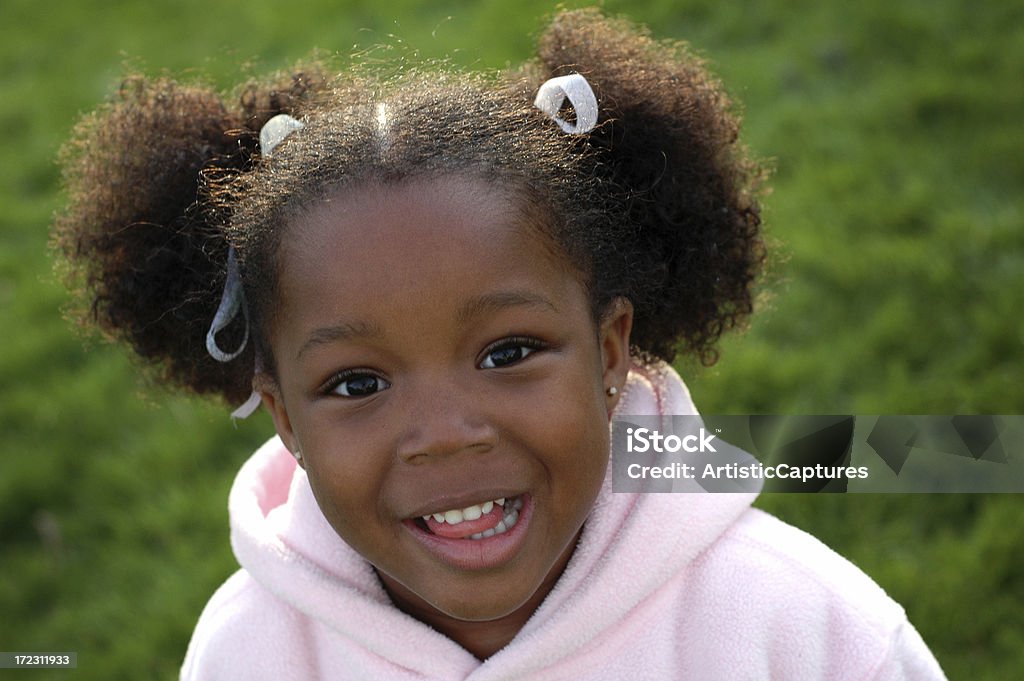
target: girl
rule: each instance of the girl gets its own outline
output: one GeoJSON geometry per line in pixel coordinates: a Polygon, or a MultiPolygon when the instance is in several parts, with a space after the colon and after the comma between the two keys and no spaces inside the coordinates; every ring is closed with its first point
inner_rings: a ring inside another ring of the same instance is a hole
{"type": "Polygon", "coordinates": [[[808,536],[750,508],[751,495],[612,494],[608,478],[611,414],[694,414],[688,391],[668,364],[679,347],[710,363],[718,336],[751,313],[751,287],[764,258],[754,193],[760,172],[736,144],[738,124],[719,85],[680,47],[656,43],[627,24],[583,10],[559,15],[541,39],[538,61],[500,78],[417,72],[389,81],[358,72],[330,79],[317,67],[267,85],[249,85],[235,107],[210,91],[166,81],[129,80],[116,102],[82,122],[65,160],[72,203],[57,225],[59,244],[87,282],[94,319],[182,387],[269,409],[278,433],[242,467],[231,493],[232,542],[242,568],[215,594],[200,618],[181,673],[183,679],[662,679],[666,678],[933,679],[943,674],[900,608],[863,574],[808,536]]]}

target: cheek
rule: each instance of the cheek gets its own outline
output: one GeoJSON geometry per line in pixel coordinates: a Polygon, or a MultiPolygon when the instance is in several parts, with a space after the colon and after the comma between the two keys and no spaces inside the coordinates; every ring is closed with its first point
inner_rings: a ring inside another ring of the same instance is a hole
{"type": "MultiPolygon", "coordinates": [[[[378,489],[386,476],[390,465],[391,443],[382,437],[382,423],[371,414],[364,418],[355,418],[329,405],[312,407],[293,421],[295,432],[301,442],[307,473],[315,490],[319,489],[325,500],[329,500],[339,507],[353,507],[372,498],[372,490],[378,489]]],[[[364,513],[374,512],[374,507],[362,509],[364,513]]]]}
{"type": "Polygon", "coordinates": [[[368,550],[379,542],[379,534],[383,525],[378,521],[381,515],[380,498],[379,492],[385,469],[380,463],[380,452],[366,451],[366,445],[362,446],[352,443],[352,447],[345,446],[344,451],[312,448],[307,456],[306,469],[310,485],[319,507],[330,524],[341,537],[358,551],[368,550]]]}
{"type": "Polygon", "coordinates": [[[319,507],[330,524],[343,536],[350,533],[351,528],[357,525],[354,521],[356,508],[362,501],[359,497],[359,489],[346,484],[339,477],[337,472],[308,462],[306,468],[310,486],[319,507]]]}
{"type": "Polygon", "coordinates": [[[588,375],[573,392],[564,397],[577,408],[563,410],[567,417],[558,424],[561,437],[557,452],[561,454],[559,461],[562,467],[562,473],[567,479],[566,484],[581,502],[575,520],[580,523],[587,515],[606,475],[610,452],[610,437],[608,425],[607,406],[600,388],[599,377],[597,384],[588,375]]]}
{"type": "Polygon", "coordinates": [[[610,439],[607,422],[603,409],[599,407],[588,415],[565,427],[561,451],[567,454],[562,459],[563,466],[579,479],[579,485],[596,490],[605,476],[610,454],[610,439]]]}
{"type": "Polygon", "coordinates": [[[610,441],[606,406],[603,395],[599,395],[590,376],[579,376],[574,380],[560,380],[555,385],[555,389],[527,403],[507,420],[509,427],[529,440],[523,443],[528,450],[543,453],[544,464],[548,467],[556,494],[570,493],[575,497],[595,495],[605,475],[608,461],[610,441]]]}

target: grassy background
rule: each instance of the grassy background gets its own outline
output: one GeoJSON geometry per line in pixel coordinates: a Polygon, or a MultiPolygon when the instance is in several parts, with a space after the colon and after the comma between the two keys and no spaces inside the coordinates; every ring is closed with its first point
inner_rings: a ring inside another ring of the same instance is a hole
{"type": "MultiPolygon", "coordinates": [[[[801,1],[609,0],[607,8],[649,24],[659,37],[686,39],[707,56],[747,112],[746,141],[778,169],[765,207],[769,233],[778,242],[769,297],[746,334],[726,340],[720,365],[708,370],[682,364],[699,406],[708,413],[1024,413],[1022,290],[1024,279],[1024,86],[1024,6],[1009,1],[871,0],[855,4],[801,1]]],[[[412,46],[428,57],[448,55],[462,65],[491,68],[525,59],[549,2],[435,2],[344,0],[276,4],[257,0],[115,2],[4,0],[0,14],[0,312],[0,650],[76,650],[78,670],[21,672],[19,677],[95,679],[174,678],[194,623],[207,597],[235,567],[227,543],[226,494],[235,469],[273,429],[264,415],[233,428],[224,408],[173,396],[143,382],[125,351],[98,341],[85,345],[60,315],[67,296],[53,277],[46,244],[49,219],[60,202],[55,153],[76,118],[115,90],[126,60],[150,71],[199,72],[227,87],[237,82],[240,63],[258,70],[282,67],[315,47],[343,52],[383,42],[412,46]]],[[[951,678],[1011,679],[1024,673],[1024,498],[974,495],[788,497],[776,494],[759,503],[820,537],[851,558],[903,603],[951,678]]]]}

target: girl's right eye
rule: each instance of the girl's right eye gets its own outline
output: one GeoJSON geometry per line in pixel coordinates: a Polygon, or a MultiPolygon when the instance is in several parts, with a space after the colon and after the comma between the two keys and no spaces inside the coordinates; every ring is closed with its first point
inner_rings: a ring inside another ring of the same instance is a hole
{"type": "Polygon", "coordinates": [[[348,398],[357,398],[370,396],[391,387],[388,381],[376,375],[368,373],[342,372],[329,383],[327,391],[330,395],[335,395],[348,398]]]}

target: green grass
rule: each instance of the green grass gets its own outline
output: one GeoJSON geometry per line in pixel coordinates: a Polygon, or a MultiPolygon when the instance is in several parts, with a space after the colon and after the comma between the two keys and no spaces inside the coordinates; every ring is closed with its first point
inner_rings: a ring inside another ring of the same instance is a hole
{"type": "MultiPolygon", "coordinates": [[[[1018,4],[871,0],[863,3],[658,1],[606,4],[652,26],[657,36],[688,40],[707,57],[746,111],[745,141],[777,169],[765,213],[775,255],[763,305],[746,333],[726,339],[720,364],[708,370],[681,364],[700,408],[708,413],[1024,413],[1024,320],[1019,313],[1024,271],[1024,10],[1018,4]]],[[[53,276],[46,244],[50,217],[60,204],[55,154],[76,118],[115,90],[125,61],[150,71],[198,72],[229,88],[243,63],[252,71],[281,67],[316,47],[343,53],[379,43],[489,69],[524,59],[549,3],[502,3],[324,2],[93,2],[6,0],[0,7],[0,198],[0,433],[0,650],[77,650],[80,668],[73,672],[32,672],[33,678],[119,679],[174,678],[197,615],[211,592],[235,567],[227,542],[226,495],[235,469],[273,429],[264,415],[233,428],[222,407],[172,396],[144,382],[124,351],[97,340],[86,345],[59,313],[67,297],[53,276]]],[[[817,535],[855,561],[902,603],[952,678],[1010,679],[1024,668],[1024,502],[1019,496],[774,496],[759,504],[817,535]]]]}

